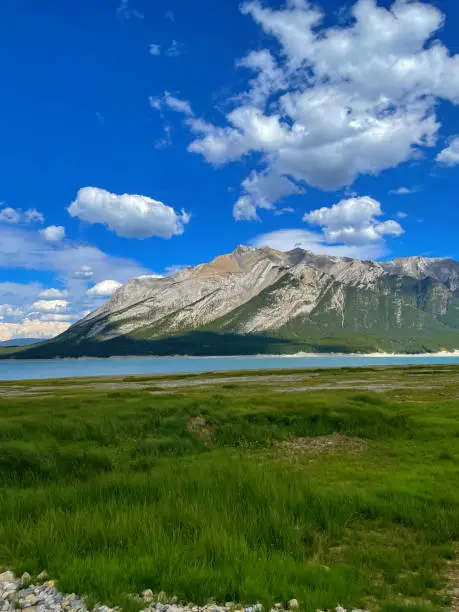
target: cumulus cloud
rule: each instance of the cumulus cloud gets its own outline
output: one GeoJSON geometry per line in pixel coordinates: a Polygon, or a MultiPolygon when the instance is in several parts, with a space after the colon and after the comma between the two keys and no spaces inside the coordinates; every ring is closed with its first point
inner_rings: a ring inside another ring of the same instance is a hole
{"type": "Polygon", "coordinates": [[[43,214],[38,211],[34,208],[33,209],[29,209],[24,211],[23,215],[25,222],[27,222],[34,223],[32,222],[43,223],[45,220],[43,214]]]}
{"type": "Polygon", "coordinates": [[[251,246],[259,247],[263,246],[267,246],[280,251],[287,251],[299,248],[310,251],[316,254],[324,254],[334,256],[350,257],[360,259],[377,259],[385,255],[387,252],[385,245],[381,243],[357,246],[358,245],[333,245],[328,243],[322,234],[302,229],[284,229],[262,234],[257,236],[250,241],[251,246]]]}
{"type": "Polygon", "coordinates": [[[258,220],[257,208],[255,203],[251,197],[247,195],[242,195],[244,196],[239,197],[235,204],[233,208],[233,216],[236,221],[246,220],[258,220]]]}
{"type": "Polygon", "coordinates": [[[44,299],[57,299],[66,298],[68,295],[68,291],[54,288],[50,288],[40,292],[38,297],[44,299]]]}
{"type": "Polygon", "coordinates": [[[149,273],[148,269],[127,258],[109,256],[95,247],[69,240],[58,242],[48,242],[40,233],[11,225],[7,227],[0,227],[0,268],[15,270],[23,269],[40,271],[54,276],[63,288],[47,287],[35,282],[28,283],[0,282],[0,319],[4,324],[1,332],[8,338],[25,336],[38,337],[50,337],[62,332],[70,323],[82,317],[97,304],[92,296],[87,295],[89,280],[94,284],[109,278],[119,283],[123,283],[134,277],[149,273]]]}
{"type": "Polygon", "coordinates": [[[53,337],[63,333],[71,324],[67,322],[53,321],[43,321],[36,319],[25,318],[21,323],[12,323],[0,322],[0,341],[4,341],[19,338],[30,338],[45,339],[53,337]]]}
{"type": "Polygon", "coordinates": [[[6,317],[19,317],[24,315],[24,311],[20,308],[15,307],[9,304],[0,304],[0,314],[3,320],[6,317]]]}
{"type": "Polygon", "coordinates": [[[253,220],[258,219],[257,208],[268,209],[274,208],[274,203],[289,195],[300,194],[305,191],[299,187],[286,177],[273,172],[269,172],[259,173],[254,171],[241,183],[245,193],[239,198],[234,207],[233,212],[233,217],[237,220],[253,220]]]}
{"type": "Polygon", "coordinates": [[[448,147],[442,150],[437,156],[436,160],[441,164],[451,167],[455,166],[459,164],[459,136],[455,136],[449,143],[448,147]]]}
{"type": "Polygon", "coordinates": [[[113,280],[105,280],[98,283],[92,287],[87,291],[87,296],[101,296],[108,297],[113,295],[123,284],[113,280]]]}
{"type": "Polygon", "coordinates": [[[19,223],[19,222],[21,218],[20,214],[14,209],[10,207],[7,207],[1,210],[0,211],[0,222],[6,223],[10,223],[14,224],[19,223]]]}
{"type": "Polygon", "coordinates": [[[404,232],[398,221],[390,220],[382,221],[378,220],[383,214],[380,203],[368,196],[342,200],[335,205],[314,210],[304,215],[303,220],[312,225],[320,226],[328,243],[342,243],[354,245],[364,245],[369,243],[381,241],[386,235],[399,236],[404,232]]]}
{"type": "Polygon", "coordinates": [[[86,222],[103,224],[121,237],[144,239],[154,236],[168,239],[184,232],[184,226],[190,221],[190,215],[183,210],[179,214],[171,207],[146,196],[125,194],[120,195],[111,193],[105,190],[93,187],[86,187],[79,190],[75,200],[68,209],[71,216],[77,217],[86,222]]]}
{"type": "Polygon", "coordinates": [[[53,225],[41,230],[41,232],[45,239],[50,242],[57,242],[65,238],[65,228],[62,226],[57,226],[53,225]]]}
{"type": "Polygon", "coordinates": [[[291,229],[275,231],[255,237],[250,244],[254,246],[269,246],[278,250],[284,251],[299,247],[316,253],[367,259],[378,259],[387,253],[386,236],[399,236],[403,233],[403,229],[397,221],[380,219],[383,215],[380,203],[368,196],[364,196],[342,200],[334,205],[313,210],[303,216],[303,220],[311,225],[320,227],[320,232],[301,229],[291,229]]]}
{"type": "MultiPolygon", "coordinates": [[[[210,164],[221,165],[247,156],[262,172],[273,173],[326,190],[334,190],[352,183],[361,174],[375,174],[416,157],[435,144],[440,124],[436,117],[437,100],[447,100],[455,104],[459,103],[459,55],[453,55],[435,36],[443,25],[444,17],[440,10],[425,2],[397,0],[388,7],[380,6],[376,0],[357,0],[352,8],[351,19],[344,24],[334,23],[320,10],[303,0],[291,0],[277,10],[255,0],[245,2],[241,8],[278,46],[249,52],[238,64],[251,73],[246,90],[230,99],[224,122],[216,125],[190,115],[186,121],[195,137],[188,150],[202,155],[210,164]]],[[[259,203],[245,199],[236,206],[237,211],[246,210],[245,218],[254,219],[253,207],[259,208],[259,203]]],[[[440,153],[439,162],[453,163],[454,155],[440,153]]]]}
{"type": "Polygon", "coordinates": [[[9,207],[4,208],[0,209],[0,223],[16,224],[23,223],[33,223],[35,222],[40,223],[44,222],[44,218],[42,214],[35,209],[30,209],[24,210],[20,209],[16,209],[9,207]]]}
{"type": "Polygon", "coordinates": [[[59,299],[61,300],[39,300],[33,303],[32,307],[34,311],[43,312],[61,312],[67,309],[69,302],[66,300],[59,299]]]}

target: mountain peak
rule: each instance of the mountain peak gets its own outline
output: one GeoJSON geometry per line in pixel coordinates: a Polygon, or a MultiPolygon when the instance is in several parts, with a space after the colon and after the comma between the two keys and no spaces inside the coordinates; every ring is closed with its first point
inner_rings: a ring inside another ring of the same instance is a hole
{"type": "Polygon", "coordinates": [[[242,255],[248,253],[253,252],[257,250],[255,247],[239,244],[236,248],[232,253],[232,254],[237,255],[242,255]]]}
{"type": "Polygon", "coordinates": [[[375,262],[313,253],[297,247],[285,253],[271,248],[239,245],[233,252],[217,257],[211,262],[184,269],[173,277],[143,279],[127,283],[102,307],[74,325],[59,338],[21,353],[20,357],[53,356],[143,354],[227,354],[309,351],[405,351],[448,348],[459,348],[459,262],[422,257],[398,258],[390,262],[375,262]]]}

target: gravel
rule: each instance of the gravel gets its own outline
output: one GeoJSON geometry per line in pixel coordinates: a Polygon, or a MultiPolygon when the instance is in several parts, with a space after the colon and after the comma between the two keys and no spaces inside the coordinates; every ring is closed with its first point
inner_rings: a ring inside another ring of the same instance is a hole
{"type": "MultiPolygon", "coordinates": [[[[24,573],[21,577],[17,577],[10,571],[0,572],[0,612],[16,612],[20,610],[31,612],[121,612],[120,607],[111,608],[104,605],[98,604],[89,610],[86,605],[84,597],[73,594],[65,594],[58,591],[55,580],[48,580],[48,575],[43,571],[34,581],[28,573],[24,573]]],[[[164,591],[156,595],[148,588],[139,595],[131,595],[130,597],[144,607],[142,612],[263,612],[263,604],[257,603],[248,606],[240,605],[230,602],[221,605],[211,602],[204,606],[197,606],[192,603],[180,603],[176,596],[168,599],[164,591]]],[[[294,598],[285,604],[276,603],[270,612],[277,612],[286,610],[295,611],[301,609],[301,602],[294,598]]],[[[335,612],[348,612],[338,605],[335,612]]],[[[352,610],[352,612],[368,612],[361,610],[352,610]]]]}

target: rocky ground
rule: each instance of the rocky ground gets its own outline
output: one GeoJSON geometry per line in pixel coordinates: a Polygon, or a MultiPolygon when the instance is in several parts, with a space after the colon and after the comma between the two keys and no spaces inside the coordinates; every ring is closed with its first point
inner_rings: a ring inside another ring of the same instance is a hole
{"type": "MultiPolygon", "coordinates": [[[[65,594],[59,591],[54,580],[49,580],[46,572],[42,572],[35,580],[26,572],[19,579],[10,570],[0,574],[0,612],[14,612],[19,609],[28,612],[90,612],[120,612],[120,607],[112,608],[98,603],[93,608],[88,608],[84,597],[73,594],[65,594]]],[[[165,593],[155,594],[149,589],[138,595],[129,596],[139,604],[139,608],[143,608],[142,612],[263,612],[263,605],[258,603],[248,606],[227,602],[221,606],[212,601],[204,606],[197,606],[192,603],[180,603],[176,597],[168,599],[165,593]]],[[[282,612],[287,610],[291,612],[300,608],[300,604],[297,599],[292,599],[288,602],[275,604],[270,612],[282,612]]],[[[338,605],[335,612],[348,612],[338,605]]],[[[352,610],[352,612],[367,612],[360,610],[352,610]]]]}

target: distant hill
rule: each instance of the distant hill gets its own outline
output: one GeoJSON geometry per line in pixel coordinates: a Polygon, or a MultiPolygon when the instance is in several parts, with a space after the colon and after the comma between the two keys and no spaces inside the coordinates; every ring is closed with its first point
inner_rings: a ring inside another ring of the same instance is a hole
{"type": "Polygon", "coordinates": [[[43,341],[42,339],[26,338],[15,338],[17,339],[13,339],[5,341],[0,341],[0,347],[14,347],[16,346],[21,347],[30,345],[38,343],[43,341]]]}
{"type": "Polygon", "coordinates": [[[75,324],[58,337],[14,353],[17,358],[106,357],[117,355],[225,355],[266,353],[285,354],[301,351],[318,352],[425,352],[459,348],[459,262],[453,260],[411,257],[385,262],[362,261],[350,258],[321,255],[298,249],[285,253],[268,248],[238,247],[233,253],[218,257],[210,263],[184,269],[171,277],[161,278],[144,277],[131,280],[117,291],[103,306],[75,324]]]}

